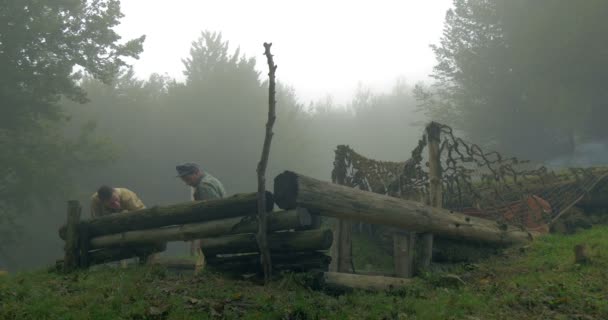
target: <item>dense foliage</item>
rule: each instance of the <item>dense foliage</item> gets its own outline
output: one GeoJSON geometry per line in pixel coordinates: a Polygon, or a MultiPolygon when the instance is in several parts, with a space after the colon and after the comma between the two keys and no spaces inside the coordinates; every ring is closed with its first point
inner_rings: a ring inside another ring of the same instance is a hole
{"type": "Polygon", "coordinates": [[[418,97],[432,117],[454,125],[463,130],[476,142],[491,145],[500,150],[539,160],[546,160],[574,150],[576,143],[606,139],[608,132],[602,123],[608,111],[606,107],[606,93],[603,87],[608,70],[608,43],[601,35],[608,31],[608,25],[604,18],[608,12],[608,2],[595,0],[582,2],[542,0],[538,1],[512,0],[455,0],[453,9],[447,11],[443,36],[439,44],[432,46],[438,61],[432,74],[436,81],[430,88],[421,86],[417,91],[418,97]]]}

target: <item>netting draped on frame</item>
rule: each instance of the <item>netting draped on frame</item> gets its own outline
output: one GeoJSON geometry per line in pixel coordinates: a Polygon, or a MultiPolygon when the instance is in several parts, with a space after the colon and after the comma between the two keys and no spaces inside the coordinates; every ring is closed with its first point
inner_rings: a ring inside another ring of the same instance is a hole
{"type": "MultiPolygon", "coordinates": [[[[428,125],[436,127],[440,132],[440,156],[442,183],[442,207],[450,210],[514,225],[531,230],[544,232],[548,231],[548,225],[571,207],[606,177],[608,173],[607,168],[572,168],[561,171],[552,171],[542,165],[520,160],[514,157],[506,157],[495,151],[486,151],[476,144],[468,142],[454,135],[451,127],[434,122],[428,125]]],[[[373,192],[415,201],[428,201],[429,186],[427,135],[426,132],[419,141],[409,160],[402,162],[391,162],[374,160],[361,155],[348,146],[340,145],[336,150],[332,180],[336,183],[373,192]]]]}

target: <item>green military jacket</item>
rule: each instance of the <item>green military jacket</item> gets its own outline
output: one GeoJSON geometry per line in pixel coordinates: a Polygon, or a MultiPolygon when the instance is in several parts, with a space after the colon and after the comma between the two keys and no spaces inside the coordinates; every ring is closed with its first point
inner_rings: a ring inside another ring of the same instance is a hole
{"type": "Polygon", "coordinates": [[[204,175],[199,182],[197,186],[193,187],[193,200],[205,200],[225,198],[226,192],[221,182],[216,178],[210,174],[204,171],[204,175]]]}

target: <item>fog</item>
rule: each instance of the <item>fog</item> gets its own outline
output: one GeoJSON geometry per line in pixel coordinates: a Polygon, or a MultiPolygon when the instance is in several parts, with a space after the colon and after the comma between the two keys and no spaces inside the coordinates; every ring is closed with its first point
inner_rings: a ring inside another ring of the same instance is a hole
{"type": "Polygon", "coordinates": [[[406,77],[411,83],[428,79],[435,61],[429,45],[439,40],[442,30],[442,23],[446,11],[451,5],[452,0],[416,1],[396,1],[390,0],[345,2],[341,1],[310,1],[302,2],[267,0],[253,2],[243,1],[203,1],[189,0],[167,1],[145,1],[145,11],[141,0],[122,1],[125,17],[116,29],[124,38],[133,38],[143,34],[147,36],[143,52],[139,60],[133,62],[135,73],[144,78],[153,73],[165,74],[183,81],[181,58],[188,55],[191,43],[202,30],[221,31],[233,50],[240,47],[243,53],[259,59],[255,69],[267,74],[267,67],[262,55],[264,42],[273,42],[280,70],[276,76],[282,83],[295,87],[299,98],[304,103],[322,99],[329,93],[337,104],[346,104],[354,94],[360,82],[380,92],[388,92],[399,77],[406,77]]]}
{"type": "MultiPolygon", "coordinates": [[[[602,83],[608,73],[605,44],[600,39],[608,25],[603,19],[608,6],[598,1],[582,7],[565,2],[538,1],[552,6],[550,12],[538,3],[517,1],[392,1],[344,3],[301,2],[297,4],[281,2],[122,1],[123,20],[109,14],[95,24],[71,26],[100,32],[66,34],[68,28],[44,29],[51,25],[65,23],[59,15],[43,15],[15,0],[0,19],[0,59],[0,145],[3,149],[0,165],[0,269],[23,270],[48,266],[62,256],[63,243],[56,232],[66,219],[66,201],[79,199],[88,219],[90,197],[101,184],[128,188],[137,193],[148,207],[190,201],[190,188],[176,177],[175,165],[193,161],[222,181],[229,195],[256,190],[256,166],[260,158],[268,105],[267,67],[262,44],[270,41],[277,66],[277,116],[267,172],[267,188],[272,190],[272,179],[285,169],[330,181],[335,146],[345,143],[361,154],[377,160],[406,161],[423,132],[424,124],[432,120],[450,125],[466,140],[500,152],[555,167],[603,165],[608,162],[606,119],[608,95],[602,83]],[[584,21],[567,19],[572,15],[588,17],[584,21]],[[145,34],[145,41],[126,42],[145,34]],[[536,19],[547,12],[549,19],[536,19]],[[72,70],[83,72],[79,78],[72,70]]],[[[186,244],[171,244],[169,254],[186,255],[186,244]]],[[[47,5],[60,12],[60,5],[47,5]]]]}

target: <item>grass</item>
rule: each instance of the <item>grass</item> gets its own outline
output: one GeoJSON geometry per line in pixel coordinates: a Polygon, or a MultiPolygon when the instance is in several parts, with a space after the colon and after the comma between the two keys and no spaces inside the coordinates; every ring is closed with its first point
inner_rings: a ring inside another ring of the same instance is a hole
{"type": "Polygon", "coordinates": [[[195,277],[173,274],[159,267],[131,267],[125,270],[107,267],[65,275],[43,271],[0,276],[0,319],[468,319],[608,319],[608,227],[597,227],[572,235],[549,235],[521,249],[511,249],[503,254],[479,263],[462,265],[451,271],[467,284],[462,285],[441,274],[426,275],[405,289],[375,293],[356,291],[340,295],[332,295],[305,287],[305,275],[287,275],[265,287],[244,281],[226,279],[217,274],[206,272],[195,277]],[[574,263],[573,246],[585,242],[590,248],[591,263],[582,265],[574,263]]]}

